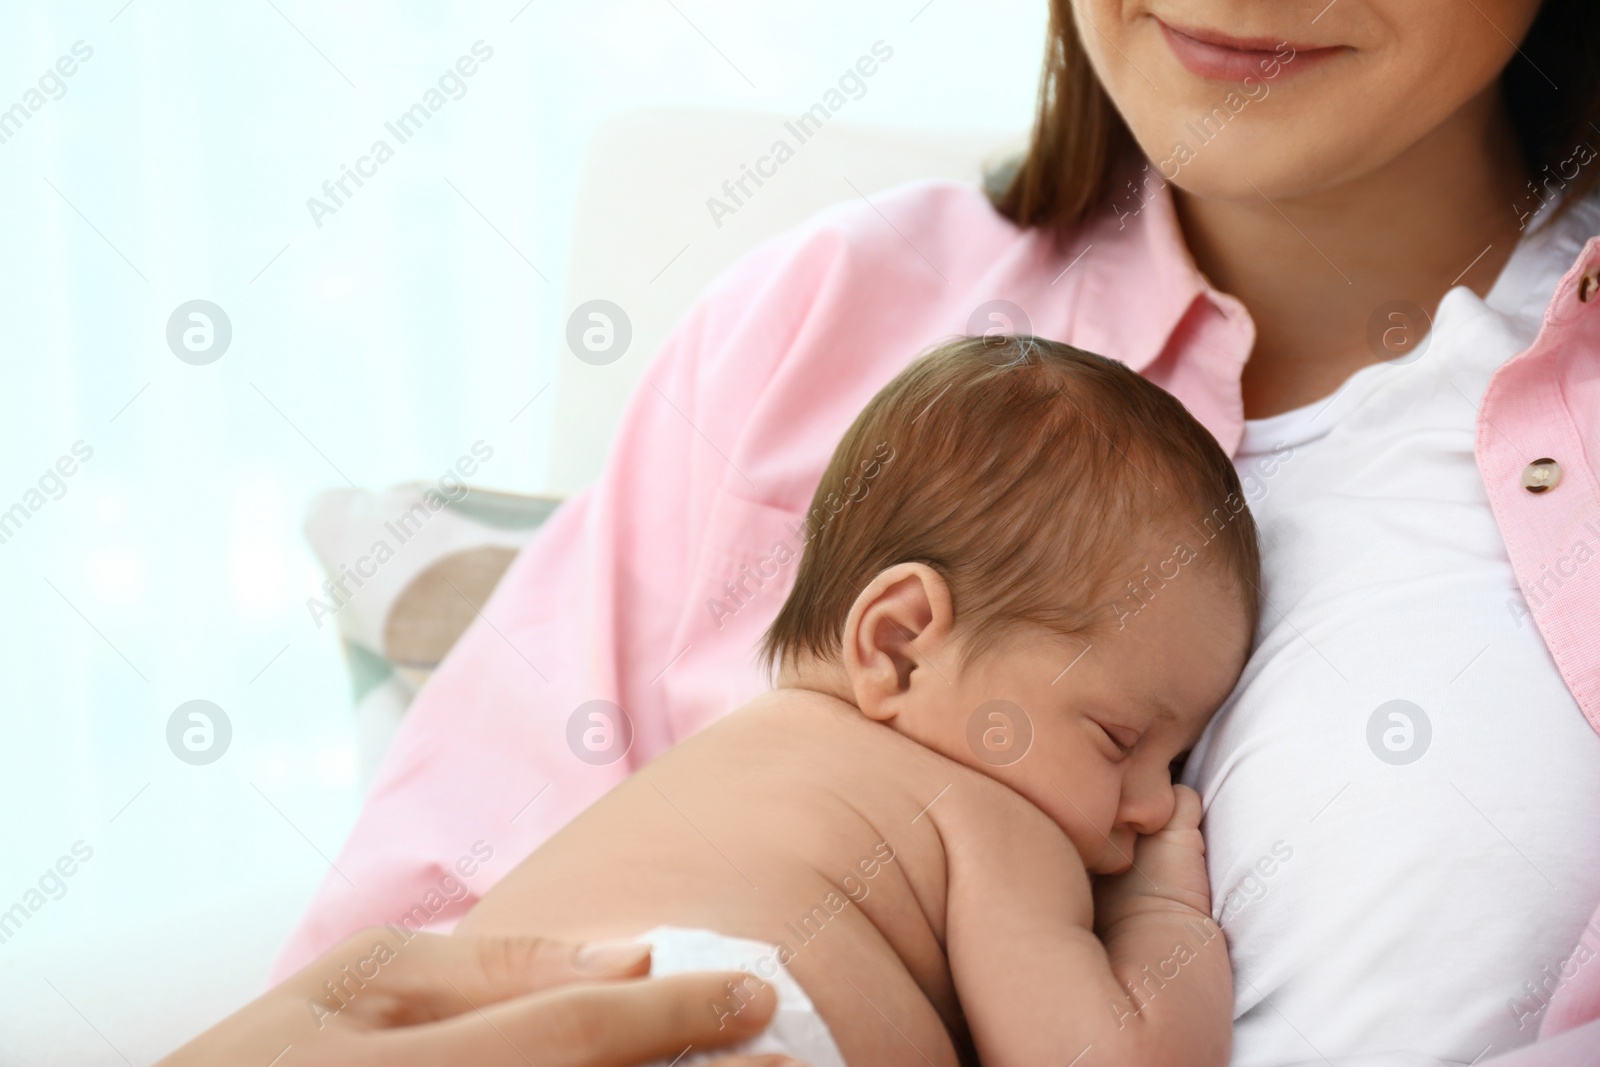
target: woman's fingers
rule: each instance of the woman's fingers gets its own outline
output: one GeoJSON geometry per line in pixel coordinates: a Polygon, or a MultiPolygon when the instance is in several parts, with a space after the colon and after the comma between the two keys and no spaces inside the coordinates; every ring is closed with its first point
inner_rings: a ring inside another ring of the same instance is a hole
{"type": "Polygon", "coordinates": [[[635,1067],[663,1057],[670,1060],[690,1049],[724,1048],[763,1030],[778,1006],[773,989],[748,974],[734,973],[685,973],[659,979],[570,986],[496,1005],[480,1005],[442,1023],[373,1035],[382,1044],[381,1063],[410,1067],[458,1061],[484,1067],[525,1067],[529,1061],[543,1067],[635,1067]]]}
{"type": "Polygon", "coordinates": [[[337,1021],[359,1027],[368,1025],[401,1026],[425,1023],[571,983],[643,976],[650,970],[649,946],[616,941],[579,945],[541,938],[432,935],[381,927],[359,932],[291,980],[322,1007],[314,1010],[320,1022],[337,1021]]]}

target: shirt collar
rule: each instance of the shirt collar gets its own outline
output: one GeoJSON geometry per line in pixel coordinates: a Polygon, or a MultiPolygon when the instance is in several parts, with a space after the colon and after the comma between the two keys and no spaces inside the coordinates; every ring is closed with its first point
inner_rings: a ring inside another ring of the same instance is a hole
{"type": "Polygon", "coordinates": [[[1086,270],[1079,307],[1091,312],[1077,316],[1074,345],[1116,357],[1142,373],[1167,349],[1178,327],[1198,299],[1208,301],[1224,318],[1249,320],[1248,312],[1238,300],[1213,288],[1194,263],[1179,225],[1169,183],[1147,161],[1124,163],[1114,181],[1109,204],[1082,226],[1086,270]],[[1096,314],[1092,309],[1133,308],[1130,314],[1096,314]]]}
{"type": "Polygon", "coordinates": [[[1518,316],[1538,325],[1558,288],[1560,280],[1584,254],[1586,243],[1600,231],[1600,186],[1569,206],[1563,216],[1551,222],[1548,218],[1562,198],[1551,198],[1525,223],[1517,245],[1493,286],[1482,302],[1503,314],[1518,316]]]}

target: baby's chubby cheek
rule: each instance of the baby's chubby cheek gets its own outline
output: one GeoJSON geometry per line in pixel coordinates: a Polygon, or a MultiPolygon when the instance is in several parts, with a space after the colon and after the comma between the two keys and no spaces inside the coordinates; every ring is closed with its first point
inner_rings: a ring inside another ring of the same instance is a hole
{"type": "Polygon", "coordinates": [[[1126,827],[1117,827],[1109,831],[1108,838],[1101,838],[1098,855],[1092,860],[1085,856],[1086,867],[1094,874],[1101,875],[1121,874],[1131,868],[1137,834],[1126,827]]]}
{"type": "Polygon", "coordinates": [[[1095,873],[1117,873],[1129,867],[1136,835],[1130,828],[1114,826],[1120,797],[1120,782],[1096,767],[1097,755],[1083,752],[1071,739],[1036,730],[1033,720],[1008,701],[990,700],[962,719],[957,728],[946,728],[918,740],[929,747],[997,781],[1024,797],[1054,822],[1075,846],[1087,869],[1095,873]]]}
{"type": "Polygon", "coordinates": [[[1030,800],[1060,828],[1078,852],[1086,868],[1093,873],[1119,873],[1130,865],[1136,834],[1130,827],[1115,825],[1118,795],[1114,790],[1084,789],[1084,784],[1060,773],[1039,775],[1042,763],[1007,783],[1030,800]]]}
{"type": "Polygon", "coordinates": [[[1137,833],[1131,826],[1116,823],[1117,797],[1114,793],[1101,797],[1088,795],[1057,798],[1065,809],[1057,820],[1079,852],[1087,869],[1094,874],[1114,874],[1127,870],[1131,865],[1137,833]]]}

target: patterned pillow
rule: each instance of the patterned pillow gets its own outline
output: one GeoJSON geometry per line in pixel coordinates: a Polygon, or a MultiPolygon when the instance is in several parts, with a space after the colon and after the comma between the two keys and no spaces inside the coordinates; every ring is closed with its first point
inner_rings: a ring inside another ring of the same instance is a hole
{"type": "Polygon", "coordinates": [[[400,485],[380,494],[351,489],[328,489],[312,501],[305,524],[306,536],[327,575],[319,595],[307,598],[306,609],[319,629],[335,623],[351,674],[363,782],[369,781],[414,695],[475,616],[522,545],[559,504],[557,498],[506,493],[450,483],[417,482],[400,485]]]}

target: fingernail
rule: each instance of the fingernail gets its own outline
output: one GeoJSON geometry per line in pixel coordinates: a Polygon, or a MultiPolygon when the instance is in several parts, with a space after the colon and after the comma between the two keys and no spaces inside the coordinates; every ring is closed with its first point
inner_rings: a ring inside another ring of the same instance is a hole
{"type": "Polygon", "coordinates": [[[574,958],[574,968],[592,974],[605,974],[628,969],[648,958],[651,949],[648,945],[625,940],[608,940],[589,943],[580,947],[574,958]]]}

